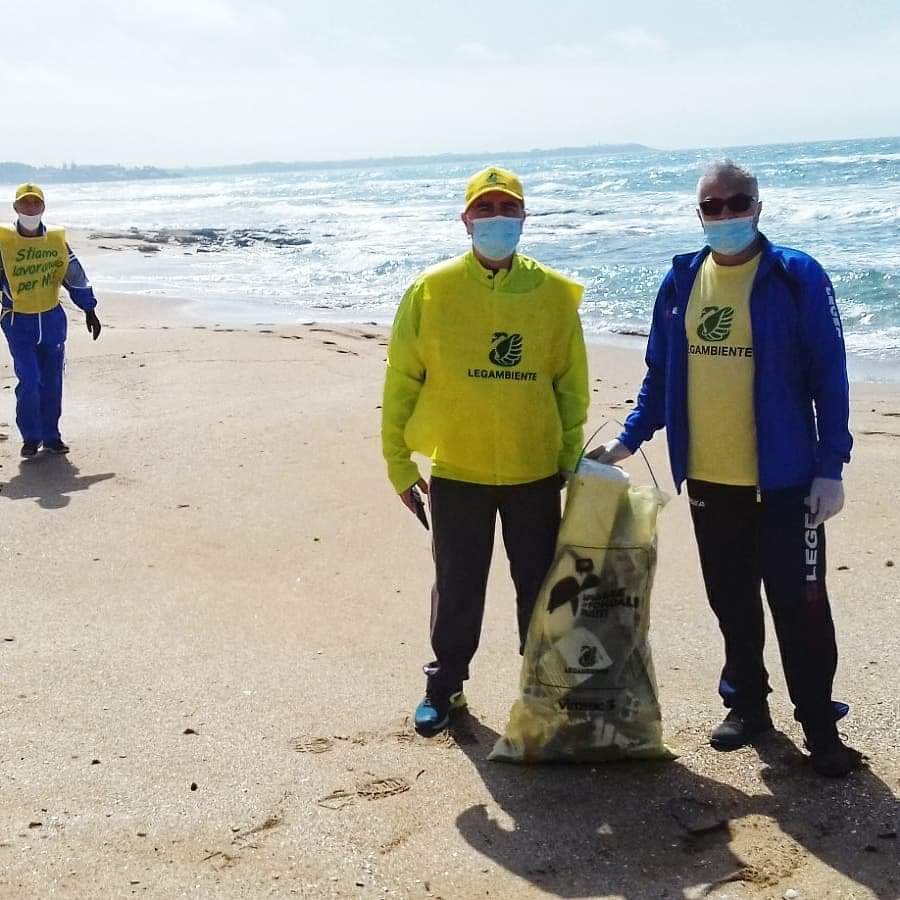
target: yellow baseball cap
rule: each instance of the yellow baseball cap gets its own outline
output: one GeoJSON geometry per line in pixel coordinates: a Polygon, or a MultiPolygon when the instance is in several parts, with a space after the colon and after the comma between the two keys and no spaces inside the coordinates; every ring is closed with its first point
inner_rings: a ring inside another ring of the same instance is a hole
{"type": "Polygon", "coordinates": [[[45,201],[44,194],[41,188],[36,185],[29,183],[21,184],[16,190],[15,195],[15,201],[29,196],[38,198],[43,202],[45,201]]]}
{"type": "Polygon", "coordinates": [[[509,170],[493,166],[484,169],[472,176],[467,185],[465,196],[465,209],[469,207],[474,200],[486,193],[493,191],[500,191],[524,203],[524,192],[521,182],[517,176],[509,170]]]}

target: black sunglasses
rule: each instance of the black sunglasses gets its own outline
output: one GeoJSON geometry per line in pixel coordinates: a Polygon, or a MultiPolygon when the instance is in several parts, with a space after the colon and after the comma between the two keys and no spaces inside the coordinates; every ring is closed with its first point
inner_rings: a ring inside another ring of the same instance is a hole
{"type": "Polygon", "coordinates": [[[703,214],[715,216],[720,215],[726,206],[730,211],[738,213],[746,212],[757,198],[748,194],[738,193],[725,199],[715,198],[710,198],[700,201],[699,206],[703,214]]]}

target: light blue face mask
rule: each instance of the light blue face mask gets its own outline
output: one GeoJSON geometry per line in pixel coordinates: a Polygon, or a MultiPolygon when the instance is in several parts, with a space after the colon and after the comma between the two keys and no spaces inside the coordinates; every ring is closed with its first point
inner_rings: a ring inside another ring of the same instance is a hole
{"type": "Polygon", "coordinates": [[[756,238],[757,232],[753,216],[746,217],[702,222],[708,246],[715,252],[727,256],[738,255],[749,247],[756,238]]]}
{"type": "Polygon", "coordinates": [[[472,236],[474,248],[485,258],[492,261],[499,261],[507,259],[515,252],[522,232],[523,220],[518,218],[499,216],[489,218],[475,219],[472,222],[473,229],[472,236]]]}

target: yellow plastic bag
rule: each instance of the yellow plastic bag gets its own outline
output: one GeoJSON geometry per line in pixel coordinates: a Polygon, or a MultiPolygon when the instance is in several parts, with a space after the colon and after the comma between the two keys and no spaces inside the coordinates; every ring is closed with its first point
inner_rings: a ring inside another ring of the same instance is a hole
{"type": "Polygon", "coordinates": [[[520,698],[515,702],[505,734],[496,742],[489,759],[516,762],[566,761],[599,762],[624,758],[670,759],[675,757],[663,742],[657,685],[648,638],[651,590],[657,557],[656,521],[658,513],[669,498],[655,487],[632,487],[625,472],[584,459],[569,481],[565,511],[557,544],[557,555],[536,602],[526,643],[520,681],[520,698]]]}

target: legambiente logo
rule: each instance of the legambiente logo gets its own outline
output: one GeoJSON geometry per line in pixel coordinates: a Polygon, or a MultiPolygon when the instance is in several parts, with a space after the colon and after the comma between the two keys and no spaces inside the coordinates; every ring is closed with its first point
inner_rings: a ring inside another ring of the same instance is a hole
{"type": "Polygon", "coordinates": [[[523,340],[522,335],[517,333],[495,332],[490,339],[492,347],[489,353],[489,361],[495,366],[500,367],[495,369],[469,368],[467,373],[470,378],[490,379],[508,381],[537,382],[539,373],[532,371],[510,371],[522,361],[523,353],[523,340]]]}
{"type": "Polygon", "coordinates": [[[491,338],[492,346],[489,356],[491,363],[503,367],[515,367],[521,362],[523,349],[523,337],[519,334],[508,334],[504,332],[495,332],[491,338]]]}
{"type": "Polygon", "coordinates": [[[720,342],[726,339],[730,333],[734,318],[734,307],[718,307],[712,306],[703,308],[701,313],[697,331],[699,337],[703,340],[709,342],[720,342]]]}
{"type": "Polygon", "coordinates": [[[732,346],[717,346],[729,337],[735,317],[735,311],[733,307],[724,307],[710,306],[702,309],[697,327],[697,336],[705,343],[699,344],[689,343],[688,350],[691,355],[700,356],[732,357],[753,358],[753,346],[742,347],[732,346]]]}

